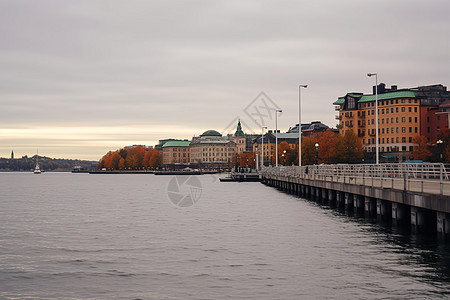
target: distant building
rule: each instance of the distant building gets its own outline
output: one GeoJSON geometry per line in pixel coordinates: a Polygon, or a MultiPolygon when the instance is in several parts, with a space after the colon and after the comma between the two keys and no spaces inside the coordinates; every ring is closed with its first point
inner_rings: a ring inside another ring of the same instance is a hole
{"type": "Polygon", "coordinates": [[[171,167],[174,168],[183,166],[187,166],[190,162],[190,146],[189,148],[191,142],[186,140],[178,140],[176,141],[169,141],[165,143],[162,147],[162,164],[167,167],[171,167]]]}
{"type": "MultiPolygon", "coordinates": [[[[295,149],[298,142],[299,137],[298,132],[298,128],[296,132],[291,132],[283,133],[270,131],[264,135],[263,143],[264,143],[263,151],[264,157],[263,156],[264,161],[264,165],[271,165],[272,158],[276,150],[276,139],[278,139],[278,145],[282,142],[287,142],[291,149],[295,149]]],[[[253,152],[254,152],[260,155],[261,151],[261,136],[258,136],[253,143],[253,152]]]]}
{"type": "Polygon", "coordinates": [[[228,167],[236,152],[236,143],[218,132],[214,130],[207,130],[198,137],[193,137],[191,144],[190,142],[191,165],[202,167],[214,168],[223,167],[228,167]]]}
{"type": "Polygon", "coordinates": [[[14,153],[12,149],[11,155],[11,159],[14,159],[14,153]]]}
{"type": "MultiPolygon", "coordinates": [[[[302,136],[306,136],[314,134],[314,133],[326,131],[329,127],[319,121],[312,121],[314,122],[301,124],[302,136]]],[[[296,124],[296,125],[290,128],[287,132],[288,133],[298,133],[299,124],[296,124]]]]}
{"type": "Polygon", "coordinates": [[[450,98],[450,93],[442,84],[403,89],[397,89],[396,85],[386,88],[385,84],[381,83],[377,87],[373,86],[373,93],[368,95],[361,93],[348,93],[333,103],[340,114],[335,118],[339,120],[338,127],[342,135],[349,131],[353,131],[362,142],[365,153],[365,162],[374,162],[376,153],[375,94],[376,88],[378,93],[378,139],[380,155],[380,161],[390,160],[399,162],[413,159],[414,139],[418,134],[426,137],[430,143],[435,143],[440,131],[445,128],[449,128],[450,98]]]}
{"type": "Polygon", "coordinates": [[[155,145],[154,149],[159,150],[157,151],[162,151],[162,148],[165,143],[172,141],[178,141],[178,139],[168,138],[170,139],[165,139],[159,140],[157,145],[155,145]]]}

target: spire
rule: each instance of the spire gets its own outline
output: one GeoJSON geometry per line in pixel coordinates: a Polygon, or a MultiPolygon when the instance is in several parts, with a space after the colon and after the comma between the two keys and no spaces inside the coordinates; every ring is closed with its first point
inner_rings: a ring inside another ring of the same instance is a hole
{"type": "Polygon", "coordinates": [[[12,149],[11,155],[11,159],[14,159],[14,153],[12,149]]]}
{"type": "Polygon", "coordinates": [[[237,129],[234,135],[237,137],[240,137],[245,136],[244,131],[243,133],[241,124],[240,119],[239,119],[237,127],[237,129]]]}

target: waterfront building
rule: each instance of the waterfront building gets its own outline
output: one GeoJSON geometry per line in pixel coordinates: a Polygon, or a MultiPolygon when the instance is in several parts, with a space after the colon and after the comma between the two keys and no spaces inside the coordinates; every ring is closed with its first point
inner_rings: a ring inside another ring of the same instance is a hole
{"type": "MultiPolygon", "coordinates": [[[[295,149],[298,143],[299,135],[295,132],[288,132],[284,133],[276,132],[270,130],[264,135],[263,156],[263,161],[265,166],[271,165],[272,158],[276,150],[276,137],[278,140],[278,145],[282,142],[287,142],[291,149],[295,149]]],[[[253,141],[253,152],[259,154],[261,153],[261,134],[253,141]]]]}
{"type": "Polygon", "coordinates": [[[162,147],[162,163],[165,167],[172,168],[177,168],[184,167],[190,164],[190,146],[189,148],[191,142],[187,140],[178,140],[174,141],[169,141],[165,143],[162,147]]]}
{"type": "Polygon", "coordinates": [[[375,161],[376,146],[375,101],[375,88],[378,88],[378,126],[380,161],[395,161],[399,162],[413,159],[414,140],[417,135],[424,135],[430,143],[435,143],[440,130],[444,128],[449,128],[448,117],[450,110],[450,94],[443,85],[435,85],[404,89],[397,89],[397,86],[387,87],[382,83],[373,88],[373,93],[366,95],[362,93],[348,93],[333,103],[339,113],[336,117],[339,122],[338,126],[340,134],[344,135],[348,131],[353,131],[362,142],[365,153],[366,163],[375,161]]]}
{"type": "Polygon", "coordinates": [[[236,154],[237,148],[235,141],[231,140],[227,137],[222,136],[217,130],[207,130],[198,137],[193,137],[190,146],[190,159],[191,165],[203,168],[218,168],[229,167],[232,160],[236,154]]]}
{"type": "MultiPolygon", "coordinates": [[[[321,122],[319,121],[314,121],[310,123],[305,123],[301,124],[302,136],[307,136],[312,135],[319,132],[323,132],[330,128],[329,127],[321,122]]],[[[290,129],[286,132],[289,133],[298,133],[299,128],[299,124],[295,124],[295,126],[288,128],[290,129]]]]}

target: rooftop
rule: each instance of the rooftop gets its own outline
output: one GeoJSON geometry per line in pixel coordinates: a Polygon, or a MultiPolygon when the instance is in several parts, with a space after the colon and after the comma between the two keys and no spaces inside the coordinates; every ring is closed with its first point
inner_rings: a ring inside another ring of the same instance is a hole
{"type": "Polygon", "coordinates": [[[190,141],[168,141],[170,142],[166,142],[162,147],[162,148],[171,147],[189,147],[190,143],[190,141]]]}
{"type": "MultiPolygon", "coordinates": [[[[388,100],[392,99],[409,98],[413,98],[417,97],[417,92],[410,90],[401,90],[399,91],[389,92],[378,94],[378,100],[388,100]]],[[[356,98],[358,101],[358,103],[375,101],[375,99],[376,95],[364,95],[357,93],[349,93],[346,95],[356,98]]],[[[337,98],[339,99],[332,104],[336,105],[340,105],[344,103],[345,101],[345,96],[343,97],[337,98]]]]}

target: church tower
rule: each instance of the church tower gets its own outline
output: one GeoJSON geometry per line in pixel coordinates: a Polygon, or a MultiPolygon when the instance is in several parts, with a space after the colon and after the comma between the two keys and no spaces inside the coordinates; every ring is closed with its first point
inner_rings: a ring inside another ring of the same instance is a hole
{"type": "Polygon", "coordinates": [[[244,132],[243,132],[240,120],[239,119],[236,131],[234,135],[234,141],[236,144],[236,152],[238,153],[242,153],[245,151],[246,147],[246,138],[244,132]]]}
{"type": "Polygon", "coordinates": [[[14,153],[12,149],[11,155],[11,159],[14,159],[14,153]]]}

